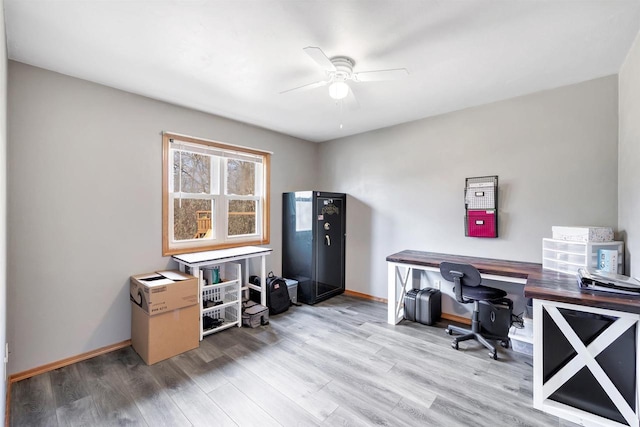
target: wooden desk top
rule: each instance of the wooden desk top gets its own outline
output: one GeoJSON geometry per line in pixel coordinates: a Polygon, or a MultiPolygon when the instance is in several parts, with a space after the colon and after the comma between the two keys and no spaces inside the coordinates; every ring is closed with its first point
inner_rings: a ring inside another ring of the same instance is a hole
{"type": "Polygon", "coordinates": [[[468,263],[474,266],[483,274],[527,279],[524,289],[524,297],[562,302],[629,312],[640,314],[640,296],[581,291],[578,287],[576,275],[572,274],[559,273],[543,269],[542,264],[455,255],[409,250],[405,250],[386,257],[387,262],[404,263],[439,268],[440,262],[468,263]]]}

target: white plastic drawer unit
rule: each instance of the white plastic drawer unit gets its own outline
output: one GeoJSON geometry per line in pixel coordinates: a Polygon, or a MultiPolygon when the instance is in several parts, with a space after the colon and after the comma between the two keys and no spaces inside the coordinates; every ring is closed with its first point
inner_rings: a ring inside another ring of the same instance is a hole
{"type": "Polygon", "coordinates": [[[624,269],[624,243],[619,241],[605,242],[574,242],[544,238],[542,248],[543,268],[565,273],[576,273],[578,268],[588,266],[597,268],[597,254],[599,249],[614,249],[618,251],[618,273],[623,275],[624,269]]]}
{"type": "Polygon", "coordinates": [[[586,255],[584,254],[567,253],[559,252],[553,252],[547,251],[544,256],[552,257],[559,261],[562,261],[571,264],[584,265],[588,264],[586,255]]]}

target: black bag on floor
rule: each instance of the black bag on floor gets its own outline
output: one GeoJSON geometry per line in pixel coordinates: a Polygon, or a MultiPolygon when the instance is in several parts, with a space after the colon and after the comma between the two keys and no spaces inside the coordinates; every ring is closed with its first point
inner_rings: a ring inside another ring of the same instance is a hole
{"type": "Polygon", "coordinates": [[[511,320],[513,307],[513,301],[508,298],[501,298],[501,299],[490,301],[480,301],[479,318],[482,332],[492,336],[507,338],[511,324],[511,320]]]}
{"type": "Polygon", "coordinates": [[[269,317],[268,308],[263,306],[259,304],[254,301],[247,301],[243,303],[242,324],[243,326],[247,326],[253,328],[263,325],[269,325],[269,317]]]}
{"type": "Polygon", "coordinates": [[[288,288],[286,282],[283,278],[275,276],[271,271],[266,279],[267,291],[267,306],[268,304],[270,314],[278,314],[287,311],[291,304],[288,288]]]}
{"type": "MultiPolygon", "coordinates": [[[[269,315],[278,314],[287,311],[291,304],[291,302],[286,282],[283,278],[275,276],[273,272],[269,272],[266,282],[266,302],[269,309],[269,315]]],[[[260,300],[260,295],[258,291],[252,291],[250,293],[250,299],[259,302],[260,300]]],[[[250,276],[250,282],[258,287],[260,284],[260,278],[256,276],[250,276]]]]}

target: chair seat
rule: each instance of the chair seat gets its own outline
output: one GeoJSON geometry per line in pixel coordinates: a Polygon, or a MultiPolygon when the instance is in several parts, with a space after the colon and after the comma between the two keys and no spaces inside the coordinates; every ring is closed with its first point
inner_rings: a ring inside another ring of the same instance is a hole
{"type": "Polygon", "coordinates": [[[506,297],[507,293],[503,290],[480,285],[475,287],[471,287],[463,286],[462,292],[464,297],[470,299],[483,301],[490,300],[498,299],[506,297]]]}

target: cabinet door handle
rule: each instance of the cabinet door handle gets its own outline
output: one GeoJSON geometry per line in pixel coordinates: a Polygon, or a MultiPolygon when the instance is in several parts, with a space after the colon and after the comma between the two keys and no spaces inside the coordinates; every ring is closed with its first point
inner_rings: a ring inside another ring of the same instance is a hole
{"type": "Polygon", "coordinates": [[[331,244],[330,237],[329,235],[325,235],[325,241],[327,246],[330,246],[331,244]]]}

